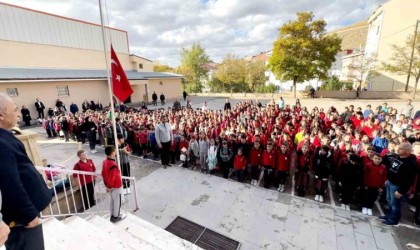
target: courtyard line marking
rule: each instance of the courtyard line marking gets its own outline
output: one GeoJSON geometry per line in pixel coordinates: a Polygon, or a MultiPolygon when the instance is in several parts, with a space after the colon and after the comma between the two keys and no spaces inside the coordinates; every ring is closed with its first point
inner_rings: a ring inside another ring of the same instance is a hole
{"type": "MultiPolygon", "coordinates": [[[[159,161],[147,158],[143,158],[142,156],[133,155],[129,155],[132,157],[145,160],[148,161],[157,163],[161,163],[160,159],[159,161]]],[[[177,165],[175,166],[182,167],[183,163],[182,163],[178,165],[174,164],[177,165]]]]}
{"type": "Polygon", "coordinates": [[[378,209],[381,216],[384,216],[385,215],[378,201],[375,201],[375,204],[377,208],[378,209]]]}
{"type": "Polygon", "coordinates": [[[333,194],[331,185],[329,181],[328,182],[328,186],[330,198],[330,201],[332,206],[336,206],[336,205],[333,194]]]}
{"type": "Polygon", "coordinates": [[[294,197],[295,196],[294,192],[295,194],[295,179],[293,174],[292,178],[292,182],[291,195],[292,196],[294,197]]]}
{"type": "Polygon", "coordinates": [[[73,159],[76,155],[75,153],[74,155],[73,155],[67,159],[59,163],[62,164],[63,164],[73,159]]]}
{"type": "Polygon", "coordinates": [[[402,223],[400,223],[396,226],[400,226],[408,228],[413,230],[420,231],[420,228],[415,226],[402,223]]]}
{"type": "Polygon", "coordinates": [[[141,159],[154,162],[160,162],[160,160],[158,161],[159,160],[155,160],[147,158],[143,158],[143,156],[131,155],[129,156],[139,159],[141,159]]]}
{"type": "MultiPolygon", "coordinates": [[[[76,157],[78,155],[74,154],[73,155],[63,161],[60,162],[60,164],[64,164],[69,161],[76,157]]],[[[78,145],[78,149],[79,151],[82,147],[82,144],[81,143],[77,143],[78,145]]]]}
{"type": "Polygon", "coordinates": [[[51,140],[38,140],[37,143],[42,144],[81,144],[78,142],[70,141],[66,142],[61,140],[59,141],[57,141],[53,139],[51,140]]]}
{"type": "Polygon", "coordinates": [[[259,179],[257,185],[258,186],[260,186],[260,184],[263,178],[264,174],[264,168],[260,169],[262,170],[260,174],[259,179]]]}

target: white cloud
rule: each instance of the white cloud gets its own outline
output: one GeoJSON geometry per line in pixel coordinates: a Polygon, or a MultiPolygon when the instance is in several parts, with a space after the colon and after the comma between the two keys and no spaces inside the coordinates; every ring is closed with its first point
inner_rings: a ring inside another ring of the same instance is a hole
{"type": "MultiPolygon", "coordinates": [[[[107,23],[114,27],[128,31],[130,42],[130,52],[174,66],[179,65],[179,53],[181,47],[189,47],[194,42],[200,42],[214,61],[220,61],[228,52],[240,56],[252,55],[271,49],[272,45],[278,34],[278,29],[284,22],[295,18],[296,11],[313,11],[316,18],[323,18],[328,22],[327,30],[335,29],[347,24],[367,19],[380,4],[387,0],[342,0],[338,1],[324,0],[307,0],[303,1],[277,0],[212,0],[208,1],[198,0],[144,0],[140,1],[132,0],[122,0],[118,1],[106,0],[109,20],[107,23]]],[[[100,23],[99,10],[97,1],[75,0],[62,1],[54,0],[0,0],[4,2],[68,17],[96,23],[100,23]]]]}

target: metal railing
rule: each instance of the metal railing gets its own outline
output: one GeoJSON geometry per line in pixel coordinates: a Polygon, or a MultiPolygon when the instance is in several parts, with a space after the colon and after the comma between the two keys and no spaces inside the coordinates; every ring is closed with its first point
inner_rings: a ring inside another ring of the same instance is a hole
{"type": "MultiPolygon", "coordinates": [[[[103,214],[101,215],[110,214],[110,196],[104,183],[100,173],[73,170],[62,168],[53,165],[53,167],[44,167],[36,166],[36,169],[44,175],[45,179],[51,190],[52,200],[48,207],[41,212],[41,218],[56,217],[66,217],[76,215],[103,214]],[[86,178],[93,179],[93,193],[88,191],[86,185],[83,187],[80,182],[80,177],[86,183],[86,178]],[[53,178],[53,173],[60,177],[57,179],[53,178]],[[51,175],[51,180],[48,180],[47,175],[51,175]],[[88,197],[93,194],[93,197],[88,197]],[[72,175],[78,175],[75,177],[72,175]]],[[[138,198],[135,178],[123,176],[123,182],[127,182],[127,190],[128,194],[122,194],[122,205],[121,209],[128,212],[133,212],[139,209],[138,202],[138,198]]]]}

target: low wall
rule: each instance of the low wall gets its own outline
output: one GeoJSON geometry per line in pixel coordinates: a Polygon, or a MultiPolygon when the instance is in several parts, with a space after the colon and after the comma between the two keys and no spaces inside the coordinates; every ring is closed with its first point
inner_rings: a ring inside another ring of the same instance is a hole
{"type": "Polygon", "coordinates": [[[39,155],[39,150],[37,142],[37,138],[38,134],[30,130],[25,130],[23,131],[17,128],[13,128],[16,132],[15,137],[19,139],[23,144],[25,148],[27,154],[29,158],[30,158],[34,165],[38,166],[42,166],[42,162],[39,155]]]}
{"type": "MultiPolygon", "coordinates": [[[[277,99],[281,97],[286,98],[294,98],[293,92],[283,92],[281,93],[273,93],[275,94],[267,93],[196,93],[197,96],[221,97],[221,98],[225,97],[237,99],[277,99]]],[[[413,92],[395,91],[364,91],[359,94],[359,99],[411,99],[413,95],[413,92]]],[[[325,98],[348,99],[356,99],[356,91],[321,91],[315,91],[315,98],[325,98]]],[[[308,96],[307,92],[296,92],[296,98],[307,98],[308,96]]],[[[416,96],[420,96],[420,92],[419,94],[416,96]]],[[[419,97],[415,98],[419,100],[419,97]]]]}
{"type": "MultiPolygon", "coordinates": [[[[361,93],[360,91],[359,99],[411,99],[413,95],[413,93],[411,92],[397,91],[362,91],[361,93]]],[[[318,91],[314,94],[316,98],[327,98],[348,99],[355,99],[356,97],[356,92],[354,91],[318,91]]]]}
{"type": "MultiPolygon", "coordinates": [[[[273,98],[278,99],[280,96],[286,98],[293,98],[293,92],[283,92],[281,93],[198,93],[194,95],[199,96],[207,97],[205,96],[214,97],[225,97],[237,99],[271,99],[273,98]]],[[[305,94],[305,93],[301,92],[297,92],[296,95],[297,98],[303,98],[305,94]]]]}

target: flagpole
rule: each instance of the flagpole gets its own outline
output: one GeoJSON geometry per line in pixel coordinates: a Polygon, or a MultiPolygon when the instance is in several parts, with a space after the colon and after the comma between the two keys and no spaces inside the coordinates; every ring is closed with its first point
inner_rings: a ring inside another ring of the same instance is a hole
{"type": "Polygon", "coordinates": [[[103,40],[105,59],[106,63],[107,79],[108,89],[111,107],[111,118],[113,130],[114,138],[114,145],[117,152],[116,157],[117,155],[117,164],[120,169],[120,170],[122,174],[122,170],[120,162],[120,156],[119,151],[117,134],[115,116],[115,111],[113,99],[112,88],[110,73],[110,62],[107,49],[108,47],[107,40],[105,34],[104,22],[103,18],[102,7],[102,0],[98,0],[99,2],[100,15],[101,21],[101,25],[103,40]]]}

